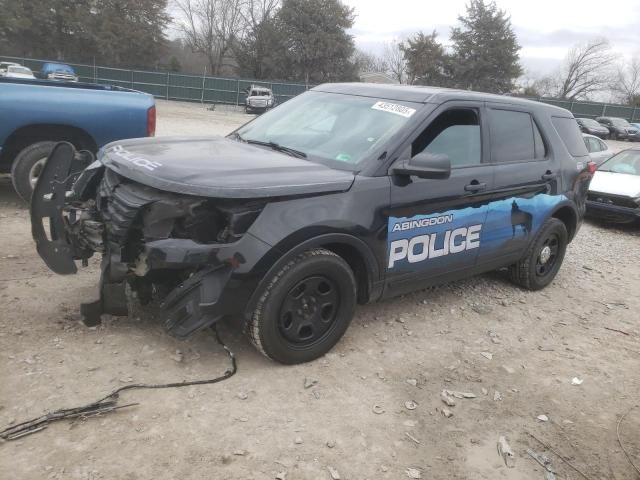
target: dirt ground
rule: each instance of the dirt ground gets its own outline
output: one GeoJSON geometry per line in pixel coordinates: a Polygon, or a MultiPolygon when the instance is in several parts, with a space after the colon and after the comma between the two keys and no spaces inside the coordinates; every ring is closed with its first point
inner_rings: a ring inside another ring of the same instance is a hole
{"type": "MultiPolygon", "coordinates": [[[[139,405],[87,421],[57,423],[32,436],[0,445],[0,479],[330,479],[434,479],[545,479],[545,470],[527,455],[527,448],[550,457],[557,478],[584,478],[535,439],[542,440],[590,479],[638,479],[615,436],[617,421],[640,400],[640,227],[612,227],[587,221],[570,247],[556,282],[542,292],[529,292],[513,287],[500,271],[377,304],[359,307],[348,333],[330,354],[310,364],[286,367],[273,363],[256,352],[231,321],[220,326],[221,336],[238,357],[239,373],[223,383],[181,389],[125,392],[120,401],[139,405]],[[450,419],[443,415],[442,389],[474,393],[476,398],[455,399],[450,419]],[[503,434],[515,452],[515,468],[506,467],[495,446],[503,434]]],[[[101,327],[88,328],[79,323],[78,304],[93,297],[98,277],[97,260],[74,276],[62,277],[50,273],[35,252],[26,209],[3,178],[0,187],[0,427],[56,409],[86,403],[130,382],[162,382],[215,377],[227,369],[227,358],[210,331],[181,342],[167,336],[159,323],[146,315],[105,319],[101,327]]],[[[158,102],[158,135],[226,133],[250,117],[222,110],[211,112],[198,105],[158,102]]],[[[631,411],[620,426],[620,438],[637,465],[640,461],[640,408],[631,411]]]]}

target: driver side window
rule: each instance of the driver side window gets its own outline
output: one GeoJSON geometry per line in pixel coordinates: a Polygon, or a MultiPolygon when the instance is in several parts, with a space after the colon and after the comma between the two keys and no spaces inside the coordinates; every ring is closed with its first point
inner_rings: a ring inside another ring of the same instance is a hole
{"type": "Polygon", "coordinates": [[[474,109],[465,108],[447,110],[434,119],[412,144],[411,151],[412,157],[424,151],[433,154],[444,154],[448,156],[453,168],[481,164],[481,135],[478,114],[474,109]]]}

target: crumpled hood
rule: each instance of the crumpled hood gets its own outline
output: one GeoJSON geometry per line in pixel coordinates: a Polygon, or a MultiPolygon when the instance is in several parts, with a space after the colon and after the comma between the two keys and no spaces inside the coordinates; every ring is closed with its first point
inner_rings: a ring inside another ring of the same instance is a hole
{"type": "Polygon", "coordinates": [[[338,170],[289,155],[222,137],[161,137],[119,141],[108,144],[101,151],[98,158],[106,167],[127,178],[152,187],[177,193],[201,196],[225,198],[256,198],[334,192],[348,190],[353,182],[354,173],[338,170]]]}
{"type": "Polygon", "coordinates": [[[640,196],[640,176],[636,175],[611,172],[601,171],[596,171],[588,189],[593,192],[605,193],[615,195],[625,196],[633,198],[640,196]]]}

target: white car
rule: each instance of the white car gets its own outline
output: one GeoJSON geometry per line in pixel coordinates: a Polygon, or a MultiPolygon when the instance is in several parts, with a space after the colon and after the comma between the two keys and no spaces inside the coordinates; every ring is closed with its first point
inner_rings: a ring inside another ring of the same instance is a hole
{"type": "Polygon", "coordinates": [[[6,72],[8,66],[21,66],[20,64],[13,62],[0,62],[0,74],[6,72]]]}
{"type": "Polygon", "coordinates": [[[615,154],[609,147],[606,142],[599,138],[593,135],[587,134],[583,134],[583,139],[590,156],[591,160],[595,162],[598,166],[615,154]]]}
{"type": "Polygon", "coordinates": [[[245,113],[252,113],[256,112],[261,113],[275,106],[275,98],[271,89],[265,87],[255,86],[251,86],[247,93],[247,97],[245,103],[245,113]]]}
{"type": "Polygon", "coordinates": [[[587,211],[591,216],[618,223],[631,223],[640,218],[640,149],[627,149],[618,153],[602,164],[596,171],[590,184],[587,200],[587,211]]]}
{"type": "Polygon", "coordinates": [[[8,78],[13,78],[34,79],[36,78],[33,73],[29,68],[19,65],[8,65],[5,71],[0,71],[0,76],[8,78]]]}

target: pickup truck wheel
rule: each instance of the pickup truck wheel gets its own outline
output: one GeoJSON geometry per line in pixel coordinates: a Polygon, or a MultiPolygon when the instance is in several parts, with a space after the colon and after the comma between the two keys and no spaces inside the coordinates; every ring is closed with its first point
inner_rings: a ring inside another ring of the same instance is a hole
{"type": "Polygon", "coordinates": [[[510,266],[510,276],[513,282],[529,290],[540,290],[552,282],[560,268],[565,254],[568,242],[568,234],[565,224],[557,218],[549,218],[542,226],[538,234],[527,250],[525,256],[517,264],[510,266]]]}
{"type": "Polygon", "coordinates": [[[280,269],[267,283],[261,292],[255,309],[245,326],[245,330],[250,340],[259,351],[268,357],[283,364],[296,364],[311,361],[325,354],[338,342],[345,332],[352,318],[356,303],[356,282],[353,272],[349,266],[341,257],[330,251],[323,249],[314,249],[299,254],[280,269]]]}
{"type": "Polygon", "coordinates": [[[11,175],[14,188],[21,198],[26,202],[30,202],[31,196],[36,183],[44,164],[56,142],[48,141],[43,141],[32,144],[21,150],[16,157],[12,165],[11,175]]]}

